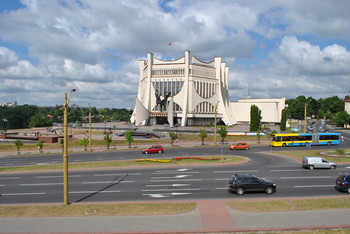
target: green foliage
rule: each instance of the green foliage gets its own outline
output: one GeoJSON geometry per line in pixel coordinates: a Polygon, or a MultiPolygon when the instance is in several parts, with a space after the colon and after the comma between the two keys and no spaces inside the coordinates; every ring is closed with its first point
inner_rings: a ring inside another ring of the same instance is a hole
{"type": "Polygon", "coordinates": [[[339,112],[334,115],[333,120],[336,124],[338,126],[342,127],[346,124],[350,124],[350,115],[344,110],[339,112]]]}
{"type": "Polygon", "coordinates": [[[105,132],[104,140],[107,146],[107,149],[111,148],[110,147],[111,141],[112,143],[112,138],[109,133],[110,132],[105,132]]]}
{"type": "Polygon", "coordinates": [[[287,118],[286,113],[286,109],[283,109],[281,115],[281,120],[280,129],[281,131],[285,131],[286,129],[286,124],[287,118]]]}
{"type": "Polygon", "coordinates": [[[224,142],[224,140],[226,137],[228,132],[227,131],[226,126],[221,126],[218,132],[221,137],[221,142],[224,142]]]}
{"type": "Polygon", "coordinates": [[[335,150],[338,155],[344,155],[345,154],[345,150],[343,149],[337,149],[335,150]]]}
{"type": "MultiPolygon", "coordinates": [[[[63,109],[59,108],[62,106],[48,107],[40,107],[32,105],[22,105],[24,106],[8,107],[0,107],[0,129],[19,129],[37,127],[47,127],[52,126],[52,123],[57,122],[63,122],[63,109]],[[8,121],[1,121],[5,119],[8,121]]],[[[92,106],[91,110],[92,116],[92,122],[111,121],[129,121],[130,117],[132,113],[132,110],[110,108],[98,109],[92,106]]],[[[88,107],[73,107],[75,108],[68,107],[68,122],[79,122],[86,121],[89,114],[90,108],[88,107]]]]}
{"type": "Polygon", "coordinates": [[[15,142],[14,140],[15,147],[16,145],[17,153],[18,154],[20,154],[20,149],[23,145],[22,140],[21,142],[18,138],[15,142]]]}
{"type": "Polygon", "coordinates": [[[173,144],[173,143],[177,138],[178,140],[178,137],[176,133],[174,132],[169,132],[169,136],[171,140],[171,144],[173,144]]]}
{"type": "Polygon", "coordinates": [[[200,129],[199,136],[201,140],[202,143],[200,144],[204,145],[204,140],[208,135],[206,130],[204,129],[200,129]]]}
{"type": "Polygon", "coordinates": [[[38,127],[45,127],[52,126],[52,121],[48,116],[43,113],[38,113],[36,114],[30,118],[29,127],[29,128],[38,127]]]}
{"type": "Polygon", "coordinates": [[[42,152],[43,146],[44,145],[43,141],[39,140],[38,141],[36,144],[36,146],[37,146],[39,151],[42,152]]]}
{"type": "Polygon", "coordinates": [[[252,105],[251,107],[250,114],[250,131],[256,131],[260,130],[260,126],[262,117],[261,115],[261,111],[256,105],[252,105]]]}
{"type": "Polygon", "coordinates": [[[134,131],[130,130],[126,132],[124,136],[127,142],[128,142],[129,148],[131,148],[131,143],[134,141],[133,136],[133,132],[134,131]]]}
{"type": "Polygon", "coordinates": [[[89,139],[85,138],[80,140],[80,145],[84,146],[84,149],[86,152],[87,148],[88,144],[89,146],[89,139]]]}

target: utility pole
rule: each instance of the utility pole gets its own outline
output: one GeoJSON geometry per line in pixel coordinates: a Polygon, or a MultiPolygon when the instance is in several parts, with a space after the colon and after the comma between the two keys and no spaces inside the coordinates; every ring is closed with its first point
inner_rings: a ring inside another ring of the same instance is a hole
{"type": "Polygon", "coordinates": [[[63,164],[64,190],[64,205],[69,205],[69,200],[68,181],[68,116],[67,118],[68,113],[68,109],[71,93],[77,91],[74,89],[72,89],[69,94],[65,93],[64,108],[64,143],[63,160],[63,164]]]}

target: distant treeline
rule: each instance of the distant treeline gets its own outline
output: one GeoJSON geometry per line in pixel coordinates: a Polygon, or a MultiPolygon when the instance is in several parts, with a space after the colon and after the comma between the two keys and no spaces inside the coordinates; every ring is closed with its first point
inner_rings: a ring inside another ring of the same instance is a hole
{"type": "MultiPolygon", "coordinates": [[[[0,130],[15,129],[19,129],[37,127],[47,127],[52,126],[53,123],[63,123],[63,111],[62,107],[58,106],[54,107],[40,107],[33,105],[21,105],[14,107],[0,107],[0,130]]],[[[132,113],[132,110],[125,109],[107,108],[98,109],[94,107],[91,107],[92,122],[115,121],[129,121],[132,113]]],[[[90,107],[69,107],[68,110],[68,122],[81,123],[88,122],[90,107]]]]}

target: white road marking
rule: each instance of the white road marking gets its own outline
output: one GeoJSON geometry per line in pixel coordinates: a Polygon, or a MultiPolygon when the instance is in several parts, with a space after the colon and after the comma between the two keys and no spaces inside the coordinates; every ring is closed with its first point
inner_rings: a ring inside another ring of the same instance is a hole
{"type": "Polygon", "coordinates": [[[194,181],[202,181],[202,179],[174,179],[172,180],[151,180],[151,182],[183,182],[187,181],[185,182],[194,181]]]}
{"type": "Polygon", "coordinates": [[[174,177],[151,177],[151,179],[166,179],[179,178],[183,178],[188,177],[193,175],[178,175],[174,177]]]}
{"type": "Polygon", "coordinates": [[[295,188],[308,188],[323,187],[334,187],[334,185],[304,185],[302,186],[292,186],[295,188]]]}
{"type": "MultiPolygon", "coordinates": [[[[63,178],[63,176],[37,176],[34,178],[63,178]]],[[[83,176],[81,175],[69,175],[70,178],[79,177],[83,176]]]]}
{"type": "Polygon", "coordinates": [[[227,187],[222,187],[220,188],[215,188],[218,190],[227,190],[227,187]]]}
{"type": "Polygon", "coordinates": [[[0,179],[19,179],[19,177],[3,177],[1,178],[0,179]]]}
{"type": "Polygon", "coordinates": [[[30,195],[44,195],[47,193],[8,193],[6,194],[0,194],[3,196],[15,196],[30,195]]]}
{"type": "Polygon", "coordinates": [[[159,172],[159,173],[166,172],[182,172],[190,170],[191,169],[179,169],[175,170],[164,170],[156,171],[156,173],[159,172]]]}
{"type": "Polygon", "coordinates": [[[245,173],[260,172],[257,170],[246,170],[244,171],[214,171],[214,173],[234,173],[232,174],[237,173],[245,173]]]}
{"type": "Polygon", "coordinates": [[[282,179],[314,179],[329,178],[333,178],[330,176],[311,176],[309,177],[279,177],[282,179]]]}
{"type": "Polygon", "coordinates": [[[186,186],[190,186],[190,184],[170,184],[168,185],[147,185],[144,187],[163,187],[167,186],[168,188],[168,186],[177,187],[186,186]]]}
{"type": "Polygon", "coordinates": [[[120,183],[131,183],[135,181],[98,181],[96,182],[82,182],[82,184],[105,184],[120,183]]]}
{"type": "Polygon", "coordinates": [[[19,184],[19,186],[42,186],[57,185],[61,185],[64,183],[42,183],[40,184],[19,184]]]}
{"type": "Polygon", "coordinates": [[[117,193],[121,191],[119,190],[115,190],[111,191],[78,191],[68,192],[74,194],[79,194],[84,193],[82,194],[89,193],[117,193]]]}
{"type": "Polygon", "coordinates": [[[196,191],[200,190],[200,188],[196,188],[180,189],[176,188],[174,189],[152,189],[140,190],[143,192],[149,192],[164,191],[193,191],[198,190],[196,191]]]}
{"type": "Polygon", "coordinates": [[[166,193],[164,194],[141,194],[144,195],[149,196],[155,198],[162,198],[172,196],[180,195],[184,195],[193,194],[191,193],[166,193]]]}
{"type": "Polygon", "coordinates": [[[215,180],[221,181],[225,180],[228,181],[230,179],[228,178],[215,178],[215,180]]]}
{"type": "Polygon", "coordinates": [[[96,174],[93,176],[120,176],[131,175],[129,176],[134,175],[141,175],[141,173],[129,173],[127,174],[96,174]]]}
{"type": "Polygon", "coordinates": [[[311,172],[315,170],[311,170],[299,169],[291,169],[285,170],[279,169],[281,170],[270,170],[270,172],[286,172],[291,171],[289,172],[302,171],[310,171],[311,172]]]}
{"type": "MultiPolygon", "coordinates": [[[[175,174],[184,173],[182,172],[156,172],[151,174],[157,174],[155,175],[160,174],[175,174]]],[[[196,174],[200,172],[198,172],[185,172],[188,174],[196,174]]]]}

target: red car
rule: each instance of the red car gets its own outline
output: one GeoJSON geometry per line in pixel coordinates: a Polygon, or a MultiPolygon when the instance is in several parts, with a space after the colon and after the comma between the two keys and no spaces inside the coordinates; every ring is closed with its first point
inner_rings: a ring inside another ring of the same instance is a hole
{"type": "Polygon", "coordinates": [[[233,144],[230,146],[230,150],[249,150],[250,145],[244,142],[238,142],[237,144],[233,144]]]}
{"type": "Polygon", "coordinates": [[[164,148],[160,145],[154,145],[148,148],[143,150],[142,153],[142,154],[157,153],[164,153],[164,148]]]}

